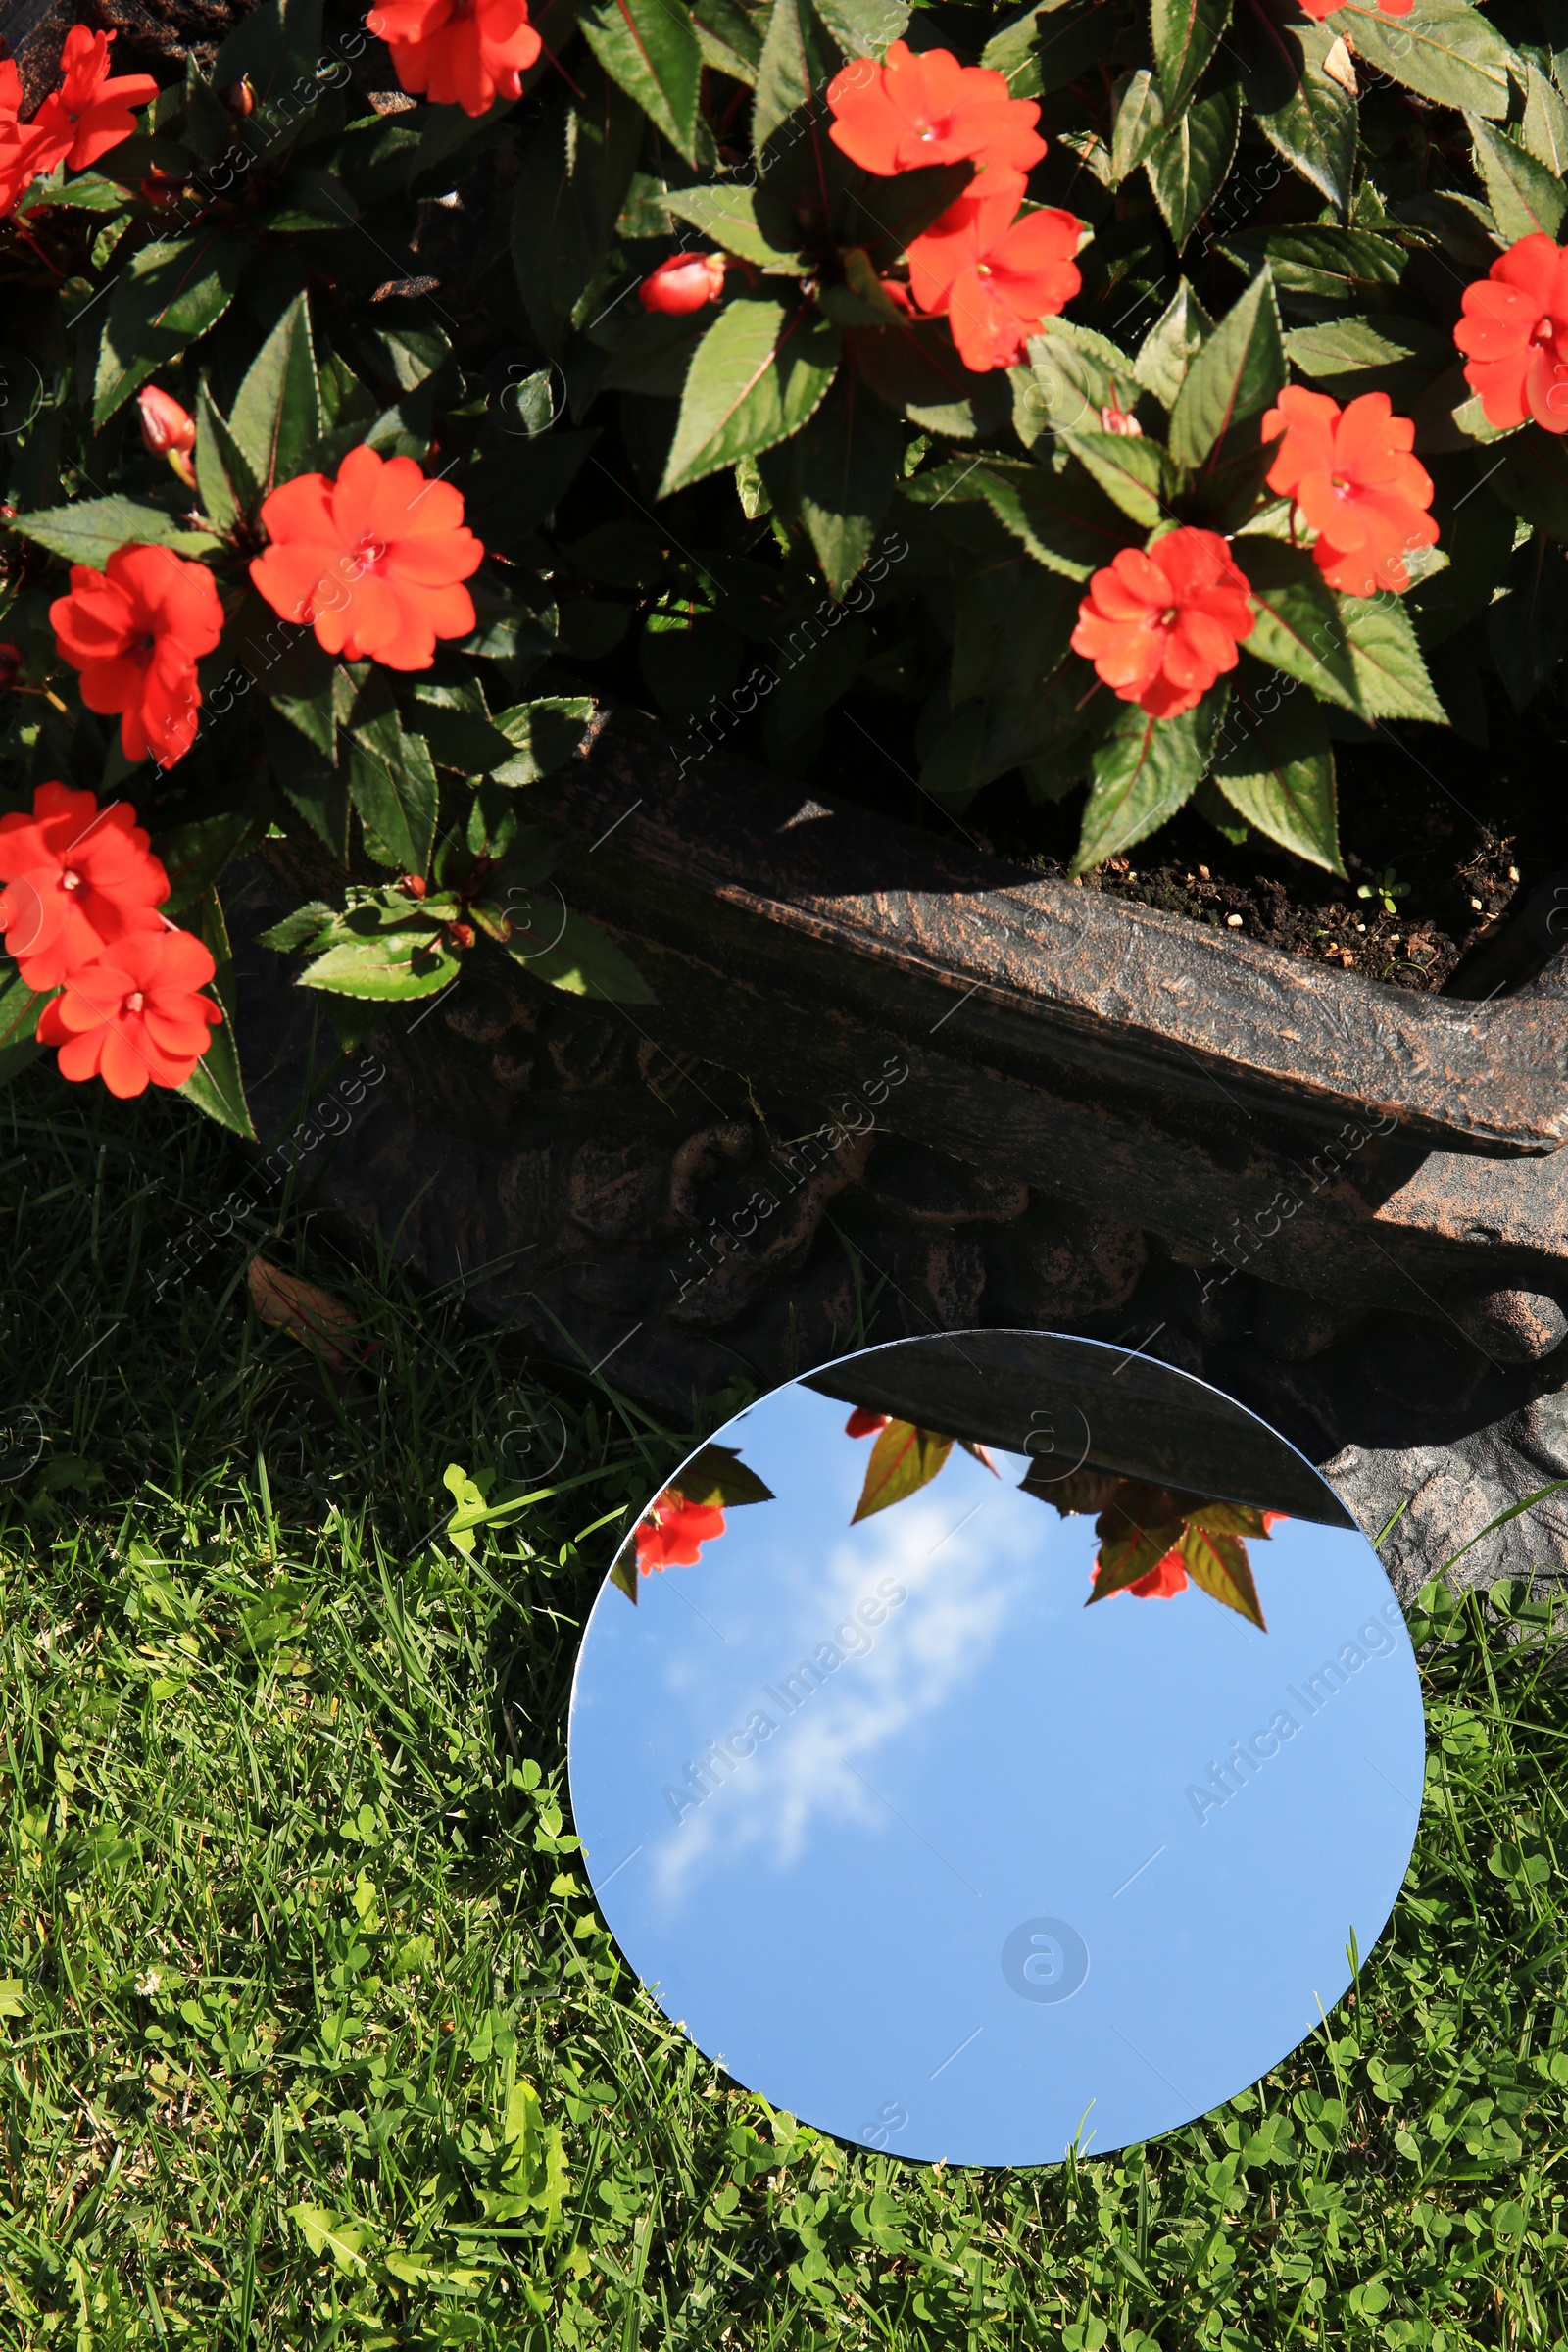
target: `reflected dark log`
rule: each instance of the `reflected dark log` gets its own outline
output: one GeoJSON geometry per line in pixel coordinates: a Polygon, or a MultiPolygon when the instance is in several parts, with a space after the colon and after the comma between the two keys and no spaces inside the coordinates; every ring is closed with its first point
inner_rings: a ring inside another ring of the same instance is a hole
{"type": "Polygon", "coordinates": [[[959,1334],[889,1344],[812,1373],[801,1384],[852,1405],[870,1408],[947,1435],[1031,1456],[1031,1489],[1048,1495],[1053,1475],[1088,1467],[1282,1512],[1325,1525],[1350,1527],[1355,1523],[1313,1468],[1266,1425],[1230,1398],[1158,1362],[1111,1346],[1041,1333],[970,1330],[959,1334]]]}

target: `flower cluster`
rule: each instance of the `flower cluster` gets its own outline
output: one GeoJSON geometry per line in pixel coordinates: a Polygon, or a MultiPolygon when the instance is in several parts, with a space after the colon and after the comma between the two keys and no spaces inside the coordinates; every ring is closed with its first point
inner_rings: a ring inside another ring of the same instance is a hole
{"type": "Polygon", "coordinates": [[[17,67],[9,58],[0,62],[0,216],[12,213],[32,182],[64,164],[75,171],[87,168],[135,131],[134,112],[157,96],[158,84],[146,74],[109,76],[110,34],[75,24],[67,33],[62,54],[63,85],[42,100],[28,122],[21,120],[22,87],[17,67]]]}
{"type": "Polygon", "coordinates": [[[522,75],[542,54],[542,39],[530,23],[527,0],[383,0],[365,19],[367,29],[387,44],[401,88],[442,104],[456,104],[471,117],[483,116],[498,99],[514,100],[522,95],[522,75]]]}
{"type": "Polygon", "coordinates": [[[40,1043],[58,1048],[61,1075],[79,1082],[97,1074],[118,1098],[140,1096],[149,1084],[177,1088],[191,1076],[222,1012],[202,991],[216,978],[215,959],[201,940],[168,922],[157,909],[170,893],[170,879],[127,805],[118,802],[100,810],[94,795],[51,780],[36,788],[31,816],[17,811],[0,819],[0,929],[26,988],[59,991],[42,1008],[36,1032],[40,1043]]]}
{"type": "Polygon", "coordinates": [[[964,364],[977,372],[1012,366],[1021,358],[1028,336],[1078,293],[1082,281],[1074,260],[1083,226],[1073,215],[1051,207],[1023,209],[1027,171],[1045,155],[1035,101],[1012,99],[1003,73],[961,65],[945,49],[915,53],[896,40],[879,68],[862,59],[843,69],[828,85],[832,142],[862,169],[885,177],[934,164],[972,163],[976,173],[966,190],[908,247],[909,292],[918,311],[946,317],[964,364]]]}

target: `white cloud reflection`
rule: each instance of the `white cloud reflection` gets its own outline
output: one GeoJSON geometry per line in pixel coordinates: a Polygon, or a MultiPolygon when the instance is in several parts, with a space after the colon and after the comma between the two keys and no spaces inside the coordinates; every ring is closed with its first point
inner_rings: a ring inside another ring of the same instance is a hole
{"type": "Polygon", "coordinates": [[[709,1768],[708,1788],[650,1852],[654,1888],[661,1907],[679,1908],[702,1879],[747,1862],[781,1874],[795,1868],[821,1827],[854,1825],[873,1835],[908,1835],[877,1792],[898,1760],[888,1753],[908,1736],[950,1739],[941,1719],[989,1659],[1011,1614],[1021,1583],[1037,1588],[1057,1522],[1011,1488],[1008,1461],[999,1458],[1000,1482],[981,1470],[896,1504],[838,1540],[814,1573],[780,1555],[781,1529],[770,1527],[766,1557],[747,1579],[750,1615],[726,1618],[727,1655],[693,1675],[693,1650],[671,1665],[665,1691],[680,1694],[695,1743],[678,1758],[672,1785],[680,1787],[680,1768],[760,1712],[775,1728],[723,1777],[709,1768]],[[886,1582],[906,1592],[880,1625],[856,1635],[856,1613],[886,1582]],[[843,1662],[798,1677],[826,1643],[843,1662]],[[870,1643],[858,1655],[843,1654],[858,1638],[870,1643]]]}

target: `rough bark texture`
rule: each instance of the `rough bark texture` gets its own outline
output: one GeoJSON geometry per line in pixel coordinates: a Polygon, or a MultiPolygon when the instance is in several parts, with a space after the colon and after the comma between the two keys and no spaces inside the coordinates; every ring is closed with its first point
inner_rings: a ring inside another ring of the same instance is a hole
{"type": "MultiPolygon", "coordinates": [[[[255,946],[255,933],[295,899],[256,870],[231,903],[251,1100],[268,1139],[294,1128],[300,1176],[315,1202],[528,1339],[540,1354],[684,1423],[696,1398],[792,1378],[868,1342],[948,1329],[1047,1327],[1103,1339],[1203,1377],[1258,1413],[1327,1470],[1369,1534],[1410,1502],[1386,1553],[1403,1598],[1498,1511],[1568,1463],[1568,1366],[1493,1345],[1500,1328],[1550,1341],[1552,1299],[1521,1309],[1514,1289],[1483,1288],[1468,1329],[1406,1282],[1416,1312],[1401,1311],[1318,1268],[1319,1298],[1270,1278],[1284,1266],[1263,1250],[1242,1270],[1192,1249],[1164,1225],[1161,1139],[1143,1136],[1142,1220],[1114,1213],[1095,1169],[1040,1152],[1030,1179],[950,1150],[951,1132],[906,1112],[914,1055],[842,1017],[852,1083],[817,1089],[804,1044],[794,1084],[761,1081],[653,1038],[648,1007],[593,1006],[538,985],[499,956],[448,997],[393,1011],[341,1084],[322,1082],[337,1057],[320,999],[292,987],[283,960],[255,946]]],[[[1568,1568],[1568,1520],[1551,1501],[1472,1547],[1453,1571],[1456,1584],[1568,1568]]],[[[1215,1149],[1246,1164],[1233,1113],[1214,1110],[1215,1149]]],[[[967,1081],[979,1093],[1007,1083],[978,1056],[967,1081]]],[[[1533,1163],[1474,1160],[1478,1175],[1508,1176],[1533,1163]]],[[[711,989],[745,989],[748,977],[714,968],[711,989]]]]}

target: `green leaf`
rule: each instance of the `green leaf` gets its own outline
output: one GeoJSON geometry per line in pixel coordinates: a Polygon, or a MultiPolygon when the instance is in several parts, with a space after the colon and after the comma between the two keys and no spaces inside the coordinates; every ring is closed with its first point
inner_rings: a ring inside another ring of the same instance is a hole
{"type": "Polygon", "coordinates": [[[1078,582],[1111,562],[1120,549],[1138,541],[1118,511],[1084,470],[1071,463],[1053,466],[996,457],[977,465],[963,459],[915,478],[905,490],[918,504],[984,499],[1000,521],[1025,545],[1040,564],[1078,582]]]}
{"type": "Polygon", "coordinates": [[[1533,422],[1509,438],[1488,485],[1528,522],[1559,539],[1568,540],[1568,453],[1562,435],[1550,434],[1533,422]]]}
{"type": "Polygon", "coordinates": [[[1087,757],[1082,672],[1067,658],[1081,599],[1077,582],[1017,556],[1010,564],[986,551],[955,584],[956,634],[949,686],[950,719],[925,755],[919,776],[920,788],[949,808],[959,808],[986,783],[1014,766],[1047,763],[1059,794],[1069,788],[1087,757]]]}
{"type": "Polygon", "coordinates": [[[1064,433],[1063,445],[1075,456],[1119,509],[1146,532],[1170,515],[1169,500],[1173,487],[1169,462],[1163,449],[1152,438],[1101,431],[1064,433]]]}
{"type": "Polygon", "coordinates": [[[221,231],[202,230],[190,236],[144,246],[118,274],[98,360],[93,421],[99,427],[162,366],[180,355],[203,335],[227,309],[243,269],[244,251],[237,239],[221,231]]]}
{"type": "Polygon", "coordinates": [[[1012,387],[1004,371],[971,372],[958,356],[946,318],[929,318],[896,327],[854,330],[850,347],[858,373],[873,392],[893,410],[926,431],[965,439],[996,430],[1012,406],[1012,387]]]}
{"type": "Polygon", "coordinates": [[[1174,406],[1192,362],[1213,332],[1213,320],[1190,285],[1183,279],[1167,308],[1145,338],[1135,361],[1136,379],[1168,411],[1174,406]]]}
{"type": "Polygon", "coordinates": [[[761,51],[761,35],[748,11],[735,0],[694,0],[693,21],[705,63],[713,70],[754,87],[761,51]]]}
{"type": "Polygon", "coordinates": [[[1557,173],[1544,165],[1504,131],[1494,127],[1475,112],[1466,117],[1472,139],[1474,160],[1501,239],[1510,244],[1528,235],[1541,232],[1555,242],[1568,202],[1568,196],[1557,173]]]}
{"type": "Polygon", "coordinates": [[[583,89],[573,102],[564,97],[530,130],[521,147],[511,227],[511,249],[516,281],[528,318],[542,349],[558,359],[564,356],[572,329],[585,328],[615,296],[607,287],[607,265],[614,250],[615,222],[625,202],[646,131],[645,119],[634,100],[607,75],[585,68],[583,89]]]}
{"type": "Polygon", "coordinates": [[[395,707],[353,727],[346,752],[349,791],[361,821],[367,850],[373,859],[400,872],[427,873],[432,851],[437,808],[437,781],[429,748],[422,735],[404,732],[395,707]]]}
{"type": "Polygon", "coordinates": [[[1278,308],[1269,271],[1266,265],[1215,328],[1192,362],[1170,416],[1169,451],[1177,463],[1196,467],[1216,458],[1223,442],[1237,424],[1262,411],[1276,400],[1287,373],[1278,308]]]}
{"type": "Polygon", "coordinates": [[[1112,125],[1110,165],[1112,182],[1119,187],[1148,157],[1152,148],[1164,136],[1164,112],[1151,71],[1142,69],[1125,77],[1116,100],[1112,125]]]}
{"type": "Polygon", "coordinates": [[[1151,31],[1155,78],[1166,121],[1176,120],[1223,37],[1231,19],[1231,0],[1151,0],[1151,31]]]}
{"type": "Polygon", "coordinates": [[[350,932],[309,964],[300,976],[300,985],[356,998],[383,1001],[412,1000],[437,994],[456,977],[461,967],[458,956],[443,944],[440,926],[415,923],[402,928],[379,927],[352,930],[356,917],[349,917],[350,932]]]}
{"type": "Polygon", "coordinates": [[[1519,131],[1527,150],[1550,172],[1560,177],[1568,171],[1568,104],[1538,65],[1525,61],[1527,98],[1519,131]]]}
{"type": "Polygon", "coordinates": [[[774,1500],[774,1493],[740,1457],[738,1449],[710,1443],[703,1447],[676,1475],[669,1489],[689,1503],[710,1506],[736,1507],[774,1500]]]}
{"type": "Polygon", "coordinates": [[[1387,389],[1396,413],[1406,413],[1434,377],[1452,366],[1452,339],[1429,323],[1381,313],[1374,317],[1341,316],[1288,332],[1284,339],[1288,359],[1304,375],[1323,384],[1345,403],[1366,390],[1387,389]]]}
{"type": "Polygon", "coordinates": [[[217,530],[226,532],[255,498],[257,486],[204,379],[198,386],[195,413],[197,430],[195,461],[198,488],[204,511],[217,530]]]}
{"type": "Polygon", "coordinates": [[[1354,92],[1325,70],[1330,51],[1341,38],[1332,16],[1327,23],[1311,23],[1283,0],[1250,0],[1238,15],[1233,30],[1245,97],[1264,135],[1297,172],[1343,211],[1350,202],[1357,142],[1358,110],[1354,92]]]}
{"type": "Polygon", "coordinates": [[[579,27],[603,68],[665,134],[689,165],[697,162],[700,89],[703,60],[695,26],[684,0],[596,0],[579,14],[579,27]]]}
{"type": "Polygon", "coordinates": [[[1397,597],[1361,599],[1340,596],[1334,599],[1343,617],[1345,637],[1353,662],[1358,712],[1369,719],[1412,718],[1446,726],[1447,716],[1437,695],[1421,654],[1410,616],[1397,597]]]}
{"type": "Polygon", "coordinates": [[[8,1084],[44,1050],[37,1044],[34,1032],[48,995],[28,989],[13,966],[0,971],[0,1085],[8,1084]]]}
{"type": "MultiPolygon", "coordinates": [[[[760,159],[776,131],[797,110],[811,104],[837,69],[838,60],[809,0],[772,0],[757,78],[753,118],[754,153],[760,159]]],[[[826,126],[812,122],[804,134],[815,147],[826,139],[826,126]]]]}
{"type": "Polygon", "coordinates": [[[208,1116],[244,1139],[255,1141],[256,1132],[243,1085],[236,1036],[237,997],[232,954],[221,905],[216,888],[209,888],[200,901],[197,921],[189,925],[208,947],[217,967],[212,992],[225,1013],[222,1023],[209,1030],[209,1043],[192,1074],[177,1091],[208,1116]]]}
{"type": "Polygon", "coordinates": [[[893,414],[865,390],[853,370],[844,369],[820,407],[793,442],[793,490],[830,592],[837,599],[865,564],[891,500],[905,438],[893,414]]]}
{"type": "Polygon", "coordinates": [[[1504,577],[1504,591],[1487,609],[1487,634],[1492,657],[1516,712],[1523,712],[1551,675],[1568,646],[1568,559],[1561,545],[1538,531],[1510,556],[1504,577]]]}
{"type": "Polygon", "coordinates": [[[868,1460],[862,1491],[850,1524],[856,1524],[917,1492],[937,1476],[952,1451],[955,1440],[892,1417],[877,1436],[868,1460]]]}
{"type": "Polygon", "coordinates": [[[330,2255],[338,2271],[365,2272],[367,2265],[362,2249],[368,2241],[369,2233],[366,2226],[338,2215],[335,2211],[305,2203],[297,2203],[286,2210],[304,2236],[309,2252],[318,2257],[330,2255]]]}
{"type": "Polygon", "coordinates": [[[716,183],[665,194],[662,200],[665,212],[692,224],[728,251],[754,263],[798,275],[806,273],[808,264],[793,248],[777,245],[759,220],[756,196],[752,189],[732,183],[716,183]]]}
{"type": "Polygon", "coordinates": [[[1346,635],[1340,600],[1329,590],[1309,552],[1263,536],[1240,536],[1232,541],[1230,553],[1249,580],[1255,608],[1253,627],[1246,641],[1246,652],[1254,659],[1312,688],[1316,695],[1365,716],[1353,660],[1346,635]]]}
{"type": "Polygon", "coordinates": [[[1334,760],[1327,724],[1320,705],[1306,691],[1284,692],[1280,680],[1245,653],[1235,674],[1212,775],[1226,799],[1259,833],[1331,872],[1345,874],[1338,838],[1334,760]]]}
{"type": "Polygon", "coordinates": [[[567,993],[615,1003],[650,1004],[659,1001],[626,955],[599,926],[581,915],[567,912],[563,923],[559,910],[547,930],[514,922],[514,932],[505,947],[533,976],[567,993]]]}
{"type": "Polygon", "coordinates": [[[1362,227],[1347,228],[1329,225],[1245,233],[1220,239],[1219,250],[1249,272],[1268,263],[1277,290],[1358,308],[1387,288],[1399,285],[1409,266],[1409,252],[1400,238],[1362,227]]]}
{"type": "Polygon", "coordinates": [[[1224,1605],[1263,1631],[1267,1630],[1244,1540],[1237,1534],[1200,1525],[1195,1520],[1187,1521],[1177,1547],[1183,1565],[1195,1584],[1224,1605]]]}
{"type": "Polygon", "coordinates": [[[1236,153],[1241,114],[1240,88],[1231,80],[1191,101],[1149,151],[1144,166],[1152,189],[1177,250],[1181,251],[1225,180],[1236,153]]]}
{"type": "Polygon", "coordinates": [[[1061,318],[1047,320],[1027,344],[1029,370],[1014,369],[1014,419],[1021,439],[1030,447],[1047,431],[1054,435],[1100,428],[1102,411],[1113,399],[1119,407],[1130,408],[1136,395],[1136,366],[1120,348],[1093,330],[1061,318]]]}
{"type": "Polygon", "coordinates": [[[1373,74],[1385,74],[1396,82],[1440,105],[1470,110],[1494,121],[1506,118],[1509,102],[1510,69],[1520,65],[1503,36],[1467,0],[1418,0],[1414,14],[1399,18],[1383,15],[1373,0],[1351,0],[1336,12],[1338,26],[1352,45],[1356,56],[1373,74]]]}
{"type": "Polygon", "coordinates": [[[822,400],[838,367],[841,333],[808,306],[793,305],[771,297],[744,297],[726,303],[697,347],[688,373],[661,493],[662,497],[781,441],[805,423],[822,400]]]}
{"type": "Polygon", "coordinates": [[[8,526],[17,535],[31,540],[69,563],[102,569],[112,553],[130,542],[147,542],[166,546],[188,556],[216,553],[219,543],[215,535],[184,528],[165,511],[117,495],[19,514],[8,526]]]}
{"type": "Polygon", "coordinates": [[[1223,682],[1209,691],[1196,710],[1167,719],[1154,719],[1135,705],[1123,706],[1110,730],[1094,755],[1091,789],[1083,815],[1081,836],[1071,869],[1073,876],[1085,872],[1152,832],[1170,817],[1193,793],[1206,769],[1210,745],[1227,693],[1223,682]]]}
{"type": "Polygon", "coordinates": [[[517,787],[528,785],[560,769],[575,755],[596,709],[590,698],[548,697],[512,707],[494,715],[494,725],[514,748],[513,757],[491,771],[495,783],[517,787]]]}
{"type": "Polygon", "coordinates": [[[289,304],[253,362],[241,385],[228,419],[228,430],[262,495],[302,472],[322,432],[322,415],[306,294],[301,293],[289,304]]]}
{"type": "Polygon", "coordinates": [[[1005,74],[1013,98],[1045,97],[1064,87],[1106,53],[1107,28],[1102,0],[1040,0],[991,37],[981,55],[981,64],[1005,74]]]}
{"type": "Polygon", "coordinates": [[[267,831],[267,816],[253,808],[239,808],[190,821],[155,838],[151,847],[169,875],[171,889],[159,911],[172,919],[217,885],[225,869],[237,858],[246,854],[267,831]]]}
{"type": "Polygon", "coordinates": [[[870,57],[880,60],[893,41],[904,36],[912,15],[908,0],[815,0],[816,13],[846,58],[870,57]]]}

